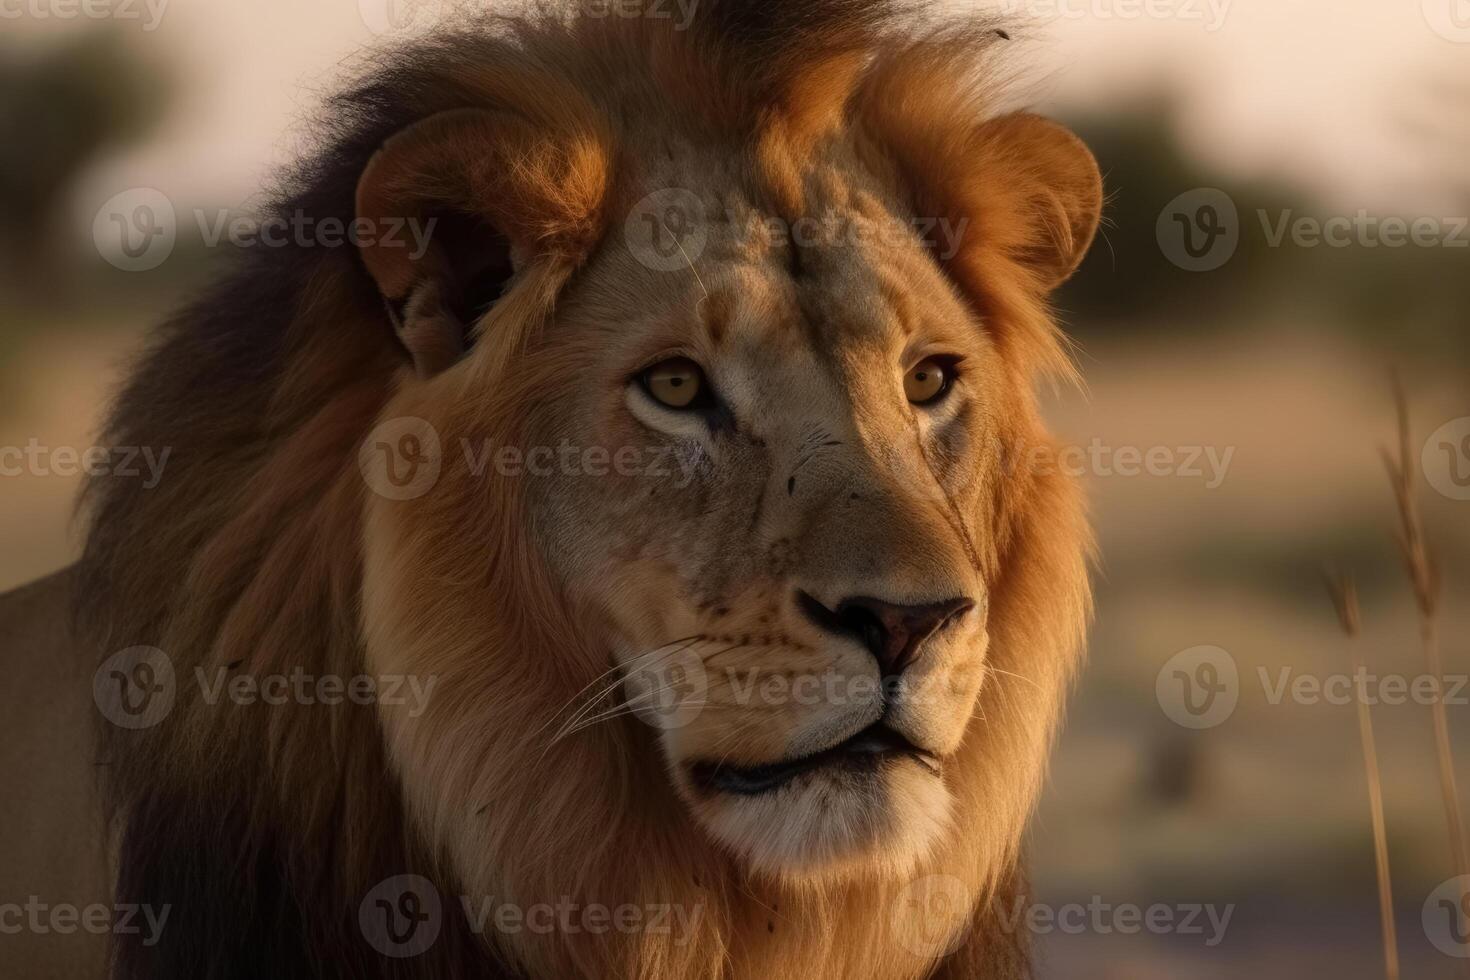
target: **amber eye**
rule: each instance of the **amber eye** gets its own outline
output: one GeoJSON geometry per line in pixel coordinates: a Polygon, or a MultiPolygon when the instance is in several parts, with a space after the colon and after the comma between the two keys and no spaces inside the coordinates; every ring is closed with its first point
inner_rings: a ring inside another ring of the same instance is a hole
{"type": "Polygon", "coordinates": [[[687,358],[672,358],[655,365],[643,373],[643,386],[653,398],[669,408],[686,409],[695,406],[707,387],[703,372],[699,366],[687,358]]]}
{"type": "Polygon", "coordinates": [[[931,357],[921,361],[909,370],[904,379],[905,394],[911,403],[917,405],[926,405],[937,401],[947,393],[955,375],[953,363],[939,358],[931,357]]]}

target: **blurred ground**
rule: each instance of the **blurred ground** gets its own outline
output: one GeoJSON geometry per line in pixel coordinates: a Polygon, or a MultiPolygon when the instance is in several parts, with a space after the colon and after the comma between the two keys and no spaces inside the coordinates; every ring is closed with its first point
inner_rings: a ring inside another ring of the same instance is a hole
{"type": "MultiPolygon", "coordinates": [[[[1061,397],[1053,417],[1073,442],[1145,447],[1201,444],[1236,448],[1229,474],[1216,490],[1182,477],[1090,478],[1102,556],[1090,666],[1080,684],[1034,837],[1038,899],[1051,907],[1101,898],[1108,903],[1236,906],[1225,940],[1213,949],[1188,936],[1042,935],[1052,976],[1062,978],[1381,976],[1370,823],[1355,706],[1270,703],[1282,669],[1319,678],[1351,671],[1350,654],[1320,580],[1321,564],[1333,559],[1355,570],[1364,585],[1365,636],[1358,642],[1373,671],[1411,677],[1425,672],[1412,606],[1393,548],[1393,507],[1377,450],[1394,439],[1383,365],[1324,332],[1271,324],[1226,336],[1087,344],[1088,397],[1061,397]],[[1228,721],[1202,732],[1180,728],[1161,712],[1154,681],[1171,656],[1200,645],[1221,646],[1239,664],[1240,703],[1228,721]]],[[[1423,899],[1451,873],[1427,707],[1411,705],[1375,707],[1407,977],[1462,976],[1461,966],[1429,947],[1421,921],[1423,899]]],[[[1425,500],[1449,574],[1449,596],[1464,597],[1470,537],[1464,506],[1429,493],[1425,500]]],[[[1463,371],[1417,377],[1416,414],[1436,426],[1470,403],[1463,371]]],[[[1464,674],[1470,609],[1453,600],[1445,633],[1447,669],[1464,674]]],[[[1470,720],[1460,705],[1449,710],[1465,786],[1470,720]]]]}

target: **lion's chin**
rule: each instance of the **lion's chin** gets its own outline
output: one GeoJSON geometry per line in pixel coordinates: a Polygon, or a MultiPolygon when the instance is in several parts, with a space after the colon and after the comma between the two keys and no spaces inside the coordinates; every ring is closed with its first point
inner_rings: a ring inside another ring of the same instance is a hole
{"type": "Polygon", "coordinates": [[[912,871],[932,850],[950,825],[951,795],[935,765],[921,758],[899,754],[878,756],[859,764],[824,766],[804,771],[769,788],[752,787],[748,792],[720,790],[691,777],[682,788],[700,824],[756,873],[792,880],[868,877],[900,878],[912,871]]]}

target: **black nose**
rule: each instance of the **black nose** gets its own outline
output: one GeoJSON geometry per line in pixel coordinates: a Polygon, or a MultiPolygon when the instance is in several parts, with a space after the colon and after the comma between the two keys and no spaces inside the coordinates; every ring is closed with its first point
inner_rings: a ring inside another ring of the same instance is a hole
{"type": "Polygon", "coordinates": [[[798,603],[809,618],[826,631],[859,639],[877,660],[885,677],[898,676],[920,658],[924,642],[935,633],[973,608],[974,601],[962,597],[924,604],[897,604],[869,597],[854,597],[843,600],[833,611],[802,590],[798,591],[798,603]]]}

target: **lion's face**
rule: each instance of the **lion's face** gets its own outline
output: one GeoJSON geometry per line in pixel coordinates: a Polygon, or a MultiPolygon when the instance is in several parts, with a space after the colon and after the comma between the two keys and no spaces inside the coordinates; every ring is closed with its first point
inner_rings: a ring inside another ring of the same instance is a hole
{"type": "MultiPolygon", "coordinates": [[[[557,66],[521,84],[495,73],[493,109],[447,109],[392,136],[365,169],[356,190],[359,216],[460,219],[419,257],[391,237],[361,251],[409,360],[378,420],[426,421],[443,456],[433,488],[409,499],[366,500],[362,616],[366,658],[373,671],[437,675],[439,695],[418,718],[384,708],[384,732],[416,826],[470,885],[494,893],[555,895],[570,882],[611,883],[609,894],[659,896],[716,889],[868,893],[863,915],[874,915],[913,872],[958,875],[977,896],[1012,865],[1079,647],[1087,606],[1086,527],[1070,480],[1004,465],[1047,439],[1035,409],[1034,382],[1070,367],[1045,299],[1082,259],[1099,221],[1102,184],[1093,157],[1067,130],[1025,112],[986,117],[967,82],[937,67],[936,50],[963,62],[976,38],[891,50],[878,66],[853,57],[766,63],[782,99],[710,98],[669,116],[666,96],[695,77],[735,83],[728,68],[654,45],[642,94],[596,59],[574,86],[557,66]]],[[[731,927],[770,935],[763,916],[731,927]]]]}
{"type": "Polygon", "coordinates": [[[692,163],[653,175],[652,185],[683,189],[645,198],[570,291],[556,326],[568,347],[598,353],[578,363],[576,387],[539,413],[534,443],[594,452],[608,476],[591,480],[581,466],[540,482],[531,506],[549,536],[545,554],[572,594],[605,614],[609,652],[625,680],[620,701],[652,727],[668,775],[703,827],[757,868],[783,874],[825,873],[858,863],[905,869],[926,850],[949,817],[946,763],[961,744],[986,674],[988,596],[975,535],[987,535],[986,493],[996,461],[992,395],[1001,385],[990,340],[929,253],[963,230],[914,220],[869,182],[831,179],[809,206],[820,218],[786,229],[778,218],[692,163]],[[637,224],[651,213],[666,226],[662,259],[637,224]],[[697,268],[692,272],[673,245],[676,224],[697,268]]]}

